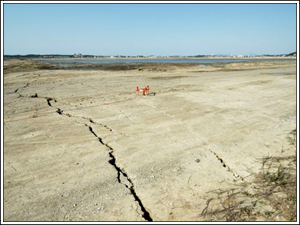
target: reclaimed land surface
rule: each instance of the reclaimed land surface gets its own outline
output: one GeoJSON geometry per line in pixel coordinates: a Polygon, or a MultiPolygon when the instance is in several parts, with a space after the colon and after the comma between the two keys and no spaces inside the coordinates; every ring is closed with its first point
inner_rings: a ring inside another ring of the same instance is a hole
{"type": "Polygon", "coordinates": [[[4,195],[4,221],[206,221],[204,214],[213,192],[219,189],[229,189],[239,186],[247,186],[248,191],[254,190],[253,174],[259,173],[261,166],[260,159],[271,156],[286,157],[296,154],[295,146],[291,145],[287,137],[296,127],[296,62],[249,62],[202,65],[186,65],[156,64],[93,66],[89,65],[54,68],[49,64],[28,60],[9,59],[4,61],[4,118],[3,122],[4,140],[4,177],[3,181],[4,195]],[[150,88],[148,96],[136,95],[136,87],[145,88],[148,84],[150,88]]]}

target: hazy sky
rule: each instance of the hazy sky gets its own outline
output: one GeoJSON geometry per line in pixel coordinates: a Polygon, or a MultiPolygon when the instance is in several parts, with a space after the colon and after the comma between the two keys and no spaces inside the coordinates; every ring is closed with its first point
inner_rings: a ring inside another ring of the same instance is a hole
{"type": "Polygon", "coordinates": [[[72,54],[77,53],[99,55],[186,55],[209,54],[282,54],[296,51],[296,36],[297,4],[291,4],[174,4],[76,4],[4,4],[4,23],[4,54],[72,54]]]}

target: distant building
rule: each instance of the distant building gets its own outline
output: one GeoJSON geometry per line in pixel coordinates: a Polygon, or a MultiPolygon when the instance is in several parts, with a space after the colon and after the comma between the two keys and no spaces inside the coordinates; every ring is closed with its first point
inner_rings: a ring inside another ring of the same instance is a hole
{"type": "Polygon", "coordinates": [[[75,58],[82,58],[82,54],[80,53],[76,54],[75,52],[74,57],[75,58]]]}

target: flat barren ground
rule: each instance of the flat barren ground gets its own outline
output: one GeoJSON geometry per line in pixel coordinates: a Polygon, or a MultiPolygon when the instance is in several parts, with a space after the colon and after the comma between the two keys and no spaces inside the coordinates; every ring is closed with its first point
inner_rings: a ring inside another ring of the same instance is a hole
{"type": "MultiPolygon", "coordinates": [[[[106,68],[102,69],[89,67],[60,69],[36,65],[34,61],[4,60],[4,119],[3,123],[4,139],[4,177],[3,181],[4,195],[4,221],[178,221],[261,220],[282,221],[291,220],[293,211],[281,211],[265,196],[253,203],[257,190],[262,187],[257,181],[267,159],[290,159],[296,156],[295,136],[297,105],[296,62],[253,62],[204,65],[137,65],[133,67],[106,68]],[[144,88],[148,84],[150,88],[149,96],[136,95],[136,87],[144,88]],[[229,196],[237,190],[239,195],[224,202],[219,196],[225,193],[229,196]],[[239,207],[240,218],[230,205],[231,200],[239,207]]],[[[286,182],[278,185],[272,192],[292,201],[295,196],[279,192],[286,182]]],[[[280,168],[287,168],[287,162],[282,162],[276,177],[267,184],[275,184],[280,178],[280,168]]],[[[296,170],[291,169],[288,174],[295,176],[296,170]]]]}

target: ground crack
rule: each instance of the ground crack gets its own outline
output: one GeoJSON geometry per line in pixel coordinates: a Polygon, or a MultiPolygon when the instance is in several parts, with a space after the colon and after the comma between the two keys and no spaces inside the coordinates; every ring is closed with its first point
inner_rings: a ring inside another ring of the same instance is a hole
{"type": "MultiPolygon", "coordinates": [[[[134,185],[132,181],[128,176],[126,172],[117,165],[115,155],[114,157],[114,152],[113,148],[106,143],[103,142],[102,138],[97,135],[94,131],[92,127],[87,124],[85,124],[89,129],[90,132],[98,139],[101,144],[105,146],[109,149],[109,153],[110,159],[108,162],[116,169],[117,173],[117,179],[119,183],[124,185],[127,189],[129,189],[134,198],[138,203],[143,213],[142,217],[147,221],[153,221],[149,213],[145,208],[140,198],[138,197],[134,188],[134,185]],[[129,184],[130,185],[124,184],[121,180],[121,175],[123,175],[127,180],[129,184]]],[[[60,115],[71,117],[77,117],[78,119],[78,116],[73,116],[67,113],[65,113],[59,108],[58,107],[56,112],[60,115]]],[[[92,119],[84,117],[80,117],[83,119],[87,119],[90,123],[96,124],[92,119]]],[[[112,131],[112,129],[108,128],[106,125],[100,124],[98,125],[100,125],[112,131]]]]}
{"type": "Polygon", "coordinates": [[[210,152],[212,152],[221,163],[223,167],[227,169],[229,172],[233,173],[233,175],[235,178],[239,178],[243,181],[245,182],[244,178],[237,174],[237,173],[232,171],[232,169],[229,169],[231,168],[227,165],[226,164],[223,159],[214,152],[210,150],[210,152]]]}
{"type": "Polygon", "coordinates": [[[41,98],[46,99],[47,103],[50,107],[52,107],[51,102],[52,101],[56,102],[58,101],[54,98],[50,97],[46,97],[38,96],[38,94],[36,93],[32,95],[29,96],[25,96],[19,93],[18,92],[18,90],[19,88],[15,90],[15,93],[18,93],[20,95],[18,96],[19,98],[22,97],[37,98],[41,98]]]}
{"type": "Polygon", "coordinates": [[[51,102],[53,99],[56,103],[57,101],[56,100],[50,97],[45,97],[47,101],[47,104],[51,107],[52,107],[51,102]]]}
{"type": "MultiPolygon", "coordinates": [[[[21,88],[25,88],[28,87],[30,83],[27,83],[26,85],[21,88]]],[[[20,88],[17,88],[14,92],[19,94],[20,95],[18,92],[20,88]]]]}
{"type": "Polygon", "coordinates": [[[64,112],[60,109],[58,109],[57,112],[58,113],[61,115],[65,115],[69,117],[72,117],[82,119],[88,120],[90,123],[94,124],[99,125],[105,128],[111,132],[115,132],[119,133],[123,135],[125,135],[124,133],[116,131],[117,130],[114,130],[106,125],[98,122],[93,121],[91,118],[89,118],[82,116],[78,116],[72,115],[68,113],[62,113],[64,112]]]}
{"type": "Polygon", "coordinates": [[[125,187],[129,189],[135,200],[136,201],[137,201],[143,213],[142,217],[146,220],[149,221],[153,221],[149,213],[145,208],[142,203],[142,202],[135,192],[134,185],[132,181],[128,176],[126,172],[117,165],[115,156],[114,155],[114,151],[112,147],[107,144],[103,142],[102,138],[97,135],[93,130],[92,127],[87,124],[85,124],[89,129],[89,130],[99,141],[102,145],[106,146],[109,150],[109,155],[111,159],[109,161],[110,164],[117,170],[118,176],[117,175],[118,182],[124,185],[125,185],[125,187]],[[129,183],[129,185],[122,183],[120,177],[122,175],[126,178],[129,183]]]}
{"type": "Polygon", "coordinates": [[[95,124],[100,125],[112,132],[113,132],[113,129],[109,128],[107,125],[99,123],[94,122],[91,118],[89,118],[82,116],[82,118],[88,120],[92,123],[95,124]]]}

